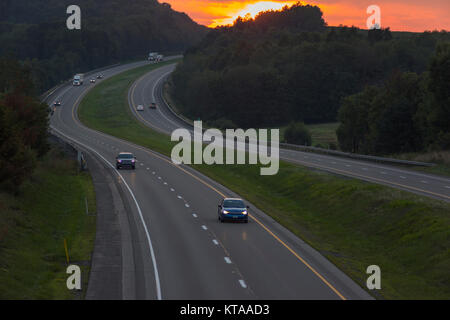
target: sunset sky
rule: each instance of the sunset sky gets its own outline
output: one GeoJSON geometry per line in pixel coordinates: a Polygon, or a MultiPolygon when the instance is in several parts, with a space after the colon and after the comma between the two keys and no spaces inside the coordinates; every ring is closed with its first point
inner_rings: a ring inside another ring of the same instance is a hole
{"type": "MultiPolygon", "coordinates": [[[[382,27],[389,27],[396,31],[412,31],[421,32],[427,30],[450,30],[450,0],[333,0],[318,0],[316,1],[302,1],[303,5],[307,3],[319,6],[324,13],[325,20],[329,25],[334,26],[341,24],[366,28],[366,21],[368,17],[366,10],[369,5],[378,5],[381,9],[381,19],[382,27]]],[[[278,9],[287,4],[292,4],[297,1],[269,0],[258,1],[254,0],[160,0],[160,2],[169,2],[175,10],[185,12],[199,23],[211,27],[223,24],[229,24],[239,15],[243,16],[248,12],[254,14],[263,9],[278,9]]]]}

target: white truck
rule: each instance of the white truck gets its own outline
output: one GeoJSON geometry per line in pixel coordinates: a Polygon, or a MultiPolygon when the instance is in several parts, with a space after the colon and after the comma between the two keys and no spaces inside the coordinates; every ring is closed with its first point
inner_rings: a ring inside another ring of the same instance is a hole
{"type": "Polygon", "coordinates": [[[76,74],[73,79],[73,86],[79,86],[83,85],[84,79],[84,74],[76,74]]]}
{"type": "Polygon", "coordinates": [[[152,53],[149,53],[148,57],[148,61],[149,61],[153,63],[157,63],[158,61],[159,53],[155,52],[150,52],[152,53]]]}

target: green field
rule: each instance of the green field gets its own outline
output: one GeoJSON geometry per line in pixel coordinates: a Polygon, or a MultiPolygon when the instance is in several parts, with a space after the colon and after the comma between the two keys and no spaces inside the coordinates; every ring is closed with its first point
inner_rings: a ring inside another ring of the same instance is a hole
{"type": "Polygon", "coordinates": [[[44,158],[39,161],[38,166],[31,179],[22,186],[17,196],[0,193],[0,299],[82,299],[86,293],[92,249],[94,244],[96,220],[95,216],[87,216],[85,212],[85,197],[87,197],[90,212],[95,212],[95,193],[89,173],[78,173],[76,161],[66,158],[60,150],[53,148],[44,158]],[[66,270],[67,266],[63,239],[67,239],[71,263],[79,265],[82,271],[82,292],[69,291],[66,286],[67,275],[66,270]]]}
{"type": "MultiPolygon", "coordinates": [[[[382,272],[382,290],[372,294],[377,298],[396,299],[450,299],[450,205],[398,190],[316,171],[282,162],[279,174],[275,176],[259,176],[259,166],[215,166],[200,165],[195,168],[238,193],[259,207],[319,251],[342,270],[364,287],[367,276],[365,272],[369,265],[380,265],[382,272]]],[[[86,96],[81,105],[79,112],[80,119],[90,127],[133,142],[169,156],[173,145],[167,136],[157,133],[136,120],[129,109],[127,99],[128,88],[134,80],[153,68],[149,66],[125,72],[101,83],[86,96]]]]}

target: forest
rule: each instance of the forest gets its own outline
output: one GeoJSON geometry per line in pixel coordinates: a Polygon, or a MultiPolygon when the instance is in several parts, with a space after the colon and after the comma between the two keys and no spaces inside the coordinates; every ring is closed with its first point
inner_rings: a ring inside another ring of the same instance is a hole
{"type": "Polygon", "coordinates": [[[39,93],[45,91],[60,81],[70,78],[73,74],[83,72],[104,66],[135,59],[144,60],[150,51],[167,52],[181,52],[201,40],[207,29],[197,24],[185,14],[172,10],[169,4],[162,4],[155,0],[111,0],[107,1],[79,0],[76,4],[81,8],[82,30],[68,30],[66,26],[66,8],[74,2],[67,0],[1,0],[0,8],[0,56],[17,59],[32,70],[32,78],[39,93]]]}
{"type": "MultiPolygon", "coordinates": [[[[311,124],[340,121],[347,123],[339,131],[341,149],[347,150],[382,153],[393,148],[377,147],[368,149],[349,147],[347,133],[352,122],[346,121],[347,113],[338,109],[348,104],[348,97],[375,87],[383,88],[390,79],[402,79],[401,73],[413,73],[422,79],[428,71],[438,45],[450,41],[450,34],[444,30],[420,33],[393,32],[388,28],[368,31],[346,26],[328,27],[319,7],[299,4],[277,11],[262,12],[254,18],[238,18],[233,26],[219,27],[209,32],[201,42],[186,51],[184,60],[173,75],[173,95],[185,115],[193,119],[199,118],[216,127],[281,127],[293,122],[311,124]]],[[[420,149],[433,139],[431,135],[420,144],[412,144],[404,150],[420,149]]]]}
{"type": "Polygon", "coordinates": [[[47,138],[48,116],[48,108],[47,104],[41,102],[38,97],[34,94],[35,90],[31,74],[30,68],[23,66],[16,60],[0,58],[0,100],[0,190],[5,191],[13,192],[17,191],[23,181],[31,175],[36,164],[37,157],[44,155],[48,150],[47,138]]]}
{"type": "Polygon", "coordinates": [[[180,52],[200,41],[207,29],[195,23],[185,14],[173,11],[169,4],[161,4],[155,0],[116,0],[104,1],[82,0],[76,1],[82,12],[82,30],[69,31],[66,26],[66,9],[73,2],[68,0],[1,0],[0,5],[0,93],[0,189],[15,192],[31,174],[36,164],[36,159],[43,156],[47,151],[48,105],[40,102],[39,95],[56,84],[71,77],[75,74],[111,64],[137,59],[144,60],[150,51],[169,52],[180,52]]]}

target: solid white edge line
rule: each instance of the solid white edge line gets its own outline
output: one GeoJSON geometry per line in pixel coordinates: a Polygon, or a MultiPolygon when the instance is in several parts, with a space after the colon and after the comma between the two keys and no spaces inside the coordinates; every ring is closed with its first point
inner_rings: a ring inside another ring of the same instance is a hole
{"type": "Polygon", "coordinates": [[[245,289],[247,288],[247,286],[244,280],[239,280],[240,285],[245,289]]]}
{"type": "Polygon", "coordinates": [[[135,196],[128,184],[118,170],[99,153],[95,150],[88,146],[80,142],[75,139],[68,136],[52,126],[50,126],[52,130],[57,132],[68,139],[90,150],[96,154],[108,165],[112,168],[121,179],[124,183],[133,199],[135,203],[143,226],[145,231],[149,246],[154,269],[157,294],[157,299],[162,300],[161,288],[160,283],[159,274],[156,262],[156,259],[152,243],[148,229],[143,217],[141,209],[135,196]]]}
{"type": "Polygon", "coordinates": [[[227,264],[231,264],[232,263],[230,258],[228,257],[224,257],[224,259],[227,264]]]}

